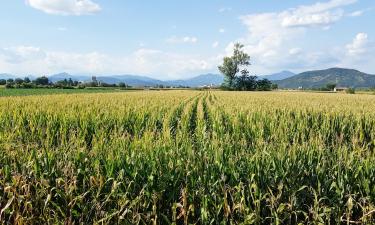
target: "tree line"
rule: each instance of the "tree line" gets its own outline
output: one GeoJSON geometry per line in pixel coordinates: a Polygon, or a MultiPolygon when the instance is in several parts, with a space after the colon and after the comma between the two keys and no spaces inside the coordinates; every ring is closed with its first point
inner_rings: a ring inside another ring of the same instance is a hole
{"type": "Polygon", "coordinates": [[[224,57],[223,64],[218,67],[219,71],[223,74],[225,78],[221,88],[228,90],[247,91],[269,91],[278,88],[277,84],[273,84],[270,80],[266,79],[260,79],[256,76],[249,75],[250,73],[247,68],[250,64],[250,56],[243,51],[244,45],[237,43],[234,46],[233,55],[231,56],[224,57]]]}
{"type": "Polygon", "coordinates": [[[13,79],[0,79],[0,85],[5,85],[6,88],[54,88],[71,89],[76,88],[97,87],[112,87],[129,88],[131,87],[123,82],[116,84],[108,84],[104,82],[95,81],[87,82],[81,82],[71,79],[71,78],[53,82],[46,76],[42,76],[35,79],[31,80],[27,77],[23,79],[19,78],[13,79]]]}

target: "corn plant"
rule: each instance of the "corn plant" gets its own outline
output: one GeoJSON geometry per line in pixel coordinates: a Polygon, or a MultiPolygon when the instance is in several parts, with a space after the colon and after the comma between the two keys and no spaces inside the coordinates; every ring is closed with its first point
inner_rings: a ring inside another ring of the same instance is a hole
{"type": "Polygon", "coordinates": [[[375,95],[357,95],[308,93],[270,92],[172,91],[95,93],[60,95],[43,95],[0,98],[0,220],[2,224],[239,224],[375,224],[375,95]]]}

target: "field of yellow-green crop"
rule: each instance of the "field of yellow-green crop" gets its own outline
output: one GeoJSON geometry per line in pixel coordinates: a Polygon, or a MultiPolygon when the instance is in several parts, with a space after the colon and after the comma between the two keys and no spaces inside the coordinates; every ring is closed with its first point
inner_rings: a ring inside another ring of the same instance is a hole
{"type": "Polygon", "coordinates": [[[5,97],[0,98],[0,222],[8,224],[219,224],[375,224],[375,95],[356,95],[312,93],[191,91],[140,91],[133,92],[5,97]]]}

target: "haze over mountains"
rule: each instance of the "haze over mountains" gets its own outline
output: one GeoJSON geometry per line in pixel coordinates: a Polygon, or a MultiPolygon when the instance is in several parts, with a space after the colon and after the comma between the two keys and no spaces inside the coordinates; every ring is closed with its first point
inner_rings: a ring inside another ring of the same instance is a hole
{"type": "MultiPolygon", "coordinates": [[[[101,76],[97,76],[97,80],[110,84],[117,84],[123,82],[131,86],[154,86],[158,85],[171,86],[182,86],[197,87],[207,85],[212,85],[216,86],[221,85],[224,79],[223,75],[215,74],[202,74],[204,75],[199,75],[195,77],[183,80],[160,80],[151,78],[146,76],[134,75],[121,75],[101,76]]],[[[70,79],[84,82],[85,81],[90,81],[93,77],[85,76],[75,76],[65,73],[56,74],[49,77],[50,80],[54,82],[65,79],[70,79]]]]}
{"type": "MultiPolygon", "coordinates": [[[[97,80],[105,83],[112,84],[117,84],[123,82],[131,86],[154,86],[158,85],[171,86],[179,86],[198,87],[206,85],[220,86],[223,83],[224,79],[223,75],[217,74],[203,74],[188,79],[172,80],[160,80],[151,78],[146,76],[134,75],[120,75],[100,76],[96,76],[97,80]]],[[[87,82],[92,80],[92,76],[82,75],[74,75],[66,73],[58,73],[60,74],[55,74],[48,77],[50,81],[55,82],[60,81],[66,79],[71,79],[75,81],[87,82]]],[[[18,77],[23,78],[22,76],[16,76],[9,74],[0,74],[0,79],[14,79],[18,77]]],[[[30,78],[34,78],[37,76],[27,76],[30,78]]]]}
{"type": "MultiPolygon", "coordinates": [[[[354,69],[332,68],[331,69],[310,71],[297,74],[295,74],[289,71],[282,71],[282,72],[258,77],[261,79],[266,78],[278,84],[280,88],[296,89],[300,87],[307,88],[318,88],[323,87],[328,84],[335,84],[342,87],[364,88],[375,87],[375,75],[367,74],[354,69]]],[[[121,75],[97,76],[97,80],[110,84],[116,84],[123,82],[131,86],[154,86],[158,85],[171,86],[179,86],[198,87],[208,85],[218,86],[222,84],[224,80],[223,75],[217,74],[203,74],[188,79],[180,80],[160,80],[151,78],[146,76],[132,75],[121,75]]],[[[49,76],[49,79],[53,82],[55,82],[66,79],[70,79],[83,82],[87,81],[91,81],[92,77],[87,75],[73,75],[66,73],[60,73],[49,76]]],[[[0,79],[16,78],[16,76],[9,74],[0,74],[0,79]]],[[[37,76],[27,76],[32,79],[37,76]]]]}
{"type": "Polygon", "coordinates": [[[11,79],[9,78],[13,79],[17,77],[15,76],[10,74],[4,73],[0,73],[0,79],[11,79]]]}
{"type": "MultiPolygon", "coordinates": [[[[209,73],[196,76],[188,79],[170,80],[160,80],[151,78],[146,76],[134,75],[119,75],[101,76],[97,76],[97,80],[110,84],[117,84],[123,82],[131,86],[154,86],[158,85],[171,86],[179,86],[198,87],[208,85],[218,86],[222,84],[224,80],[223,75],[219,74],[213,74],[209,73]]],[[[82,82],[91,81],[92,77],[87,75],[74,75],[67,73],[60,73],[49,76],[50,81],[55,82],[66,79],[71,79],[75,81],[80,81],[82,82]]],[[[259,76],[259,78],[266,78],[272,81],[285,78],[290,77],[294,75],[294,73],[287,71],[265,76],[259,76]]],[[[0,74],[0,79],[7,79],[11,78],[14,79],[18,77],[23,78],[22,76],[16,76],[9,74],[0,74]]],[[[32,79],[37,76],[27,76],[32,79]]]]}

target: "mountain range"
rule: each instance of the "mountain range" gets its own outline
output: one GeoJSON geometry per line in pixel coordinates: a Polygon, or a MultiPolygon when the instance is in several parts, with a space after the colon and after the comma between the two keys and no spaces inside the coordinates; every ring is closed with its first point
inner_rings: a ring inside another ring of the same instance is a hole
{"type": "Polygon", "coordinates": [[[0,75],[0,79],[10,79],[11,78],[12,79],[17,78],[15,76],[10,74],[3,73],[1,74],[0,75]]]}
{"type": "MultiPolygon", "coordinates": [[[[364,88],[375,87],[375,75],[367,74],[353,69],[332,68],[324,70],[319,70],[311,71],[295,74],[289,71],[282,71],[282,72],[269,75],[259,76],[260,79],[266,78],[270,80],[274,83],[278,84],[279,88],[288,89],[296,89],[300,87],[307,88],[318,88],[323,87],[328,84],[335,84],[338,86],[343,87],[364,88]]],[[[160,85],[169,86],[181,86],[196,87],[208,85],[218,86],[222,84],[224,80],[223,75],[217,74],[203,74],[188,79],[180,80],[160,80],[151,78],[146,76],[132,75],[121,75],[97,76],[97,80],[110,84],[116,84],[123,82],[133,87],[152,86],[160,85]]],[[[66,79],[70,79],[84,82],[92,80],[92,77],[85,75],[73,75],[66,73],[60,73],[49,76],[49,79],[53,82],[66,79]]],[[[16,78],[16,76],[9,74],[0,74],[0,79],[16,78]]],[[[37,76],[28,76],[31,78],[35,78],[37,76]]]]}
{"type": "MultiPolygon", "coordinates": [[[[198,87],[208,85],[218,86],[222,84],[224,80],[224,76],[219,74],[213,74],[209,73],[196,76],[188,79],[170,80],[160,80],[151,78],[146,76],[134,75],[121,75],[99,76],[96,77],[97,80],[105,83],[112,84],[117,84],[123,82],[131,86],[137,87],[138,86],[154,86],[158,85],[171,86],[179,86],[198,87]]],[[[85,75],[74,75],[67,73],[59,73],[49,76],[48,76],[50,81],[55,82],[66,79],[71,79],[75,81],[87,82],[92,80],[92,77],[85,75]]],[[[260,76],[260,78],[266,78],[270,80],[277,80],[283,78],[289,77],[295,75],[291,72],[287,71],[265,76],[260,76]]],[[[16,76],[9,74],[0,74],[0,79],[16,78],[16,76]]],[[[37,76],[29,76],[29,78],[33,79],[37,76]]]]}
{"type": "MultiPolygon", "coordinates": [[[[182,86],[197,87],[207,85],[212,85],[217,86],[221,85],[224,79],[222,75],[216,74],[204,74],[195,77],[183,80],[160,80],[151,78],[146,76],[132,75],[120,75],[102,76],[98,76],[95,78],[99,81],[110,84],[117,84],[123,82],[131,86],[153,86],[157,85],[172,86],[182,86]]],[[[66,79],[70,79],[84,82],[87,81],[91,81],[92,77],[87,76],[75,75],[71,75],[67,73],[56,74],[48,77],[53,82],[66,79]]]]}

